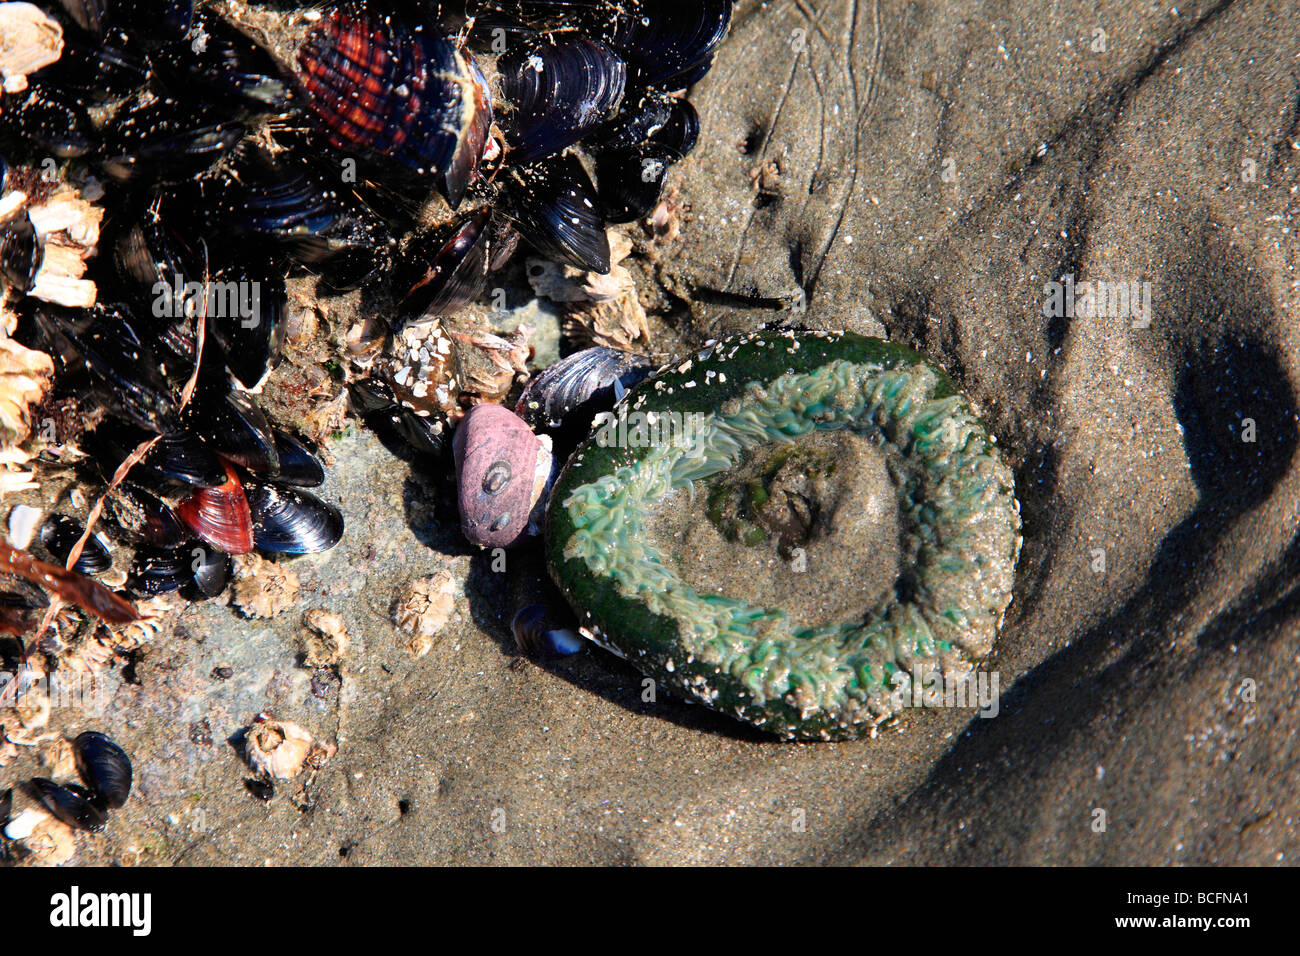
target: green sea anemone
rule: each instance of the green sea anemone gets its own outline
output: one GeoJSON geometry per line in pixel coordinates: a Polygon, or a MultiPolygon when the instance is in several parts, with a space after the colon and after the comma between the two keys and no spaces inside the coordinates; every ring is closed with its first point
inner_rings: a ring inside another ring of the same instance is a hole
{"type": "Polygon", "coordinates": [[[1012,474],[997,452],[994,440],[943,370],[905,346],[848,333],[760,332],[724,339],[639,385],[573,456],[554,489],[548,511],[546,548],[552,575],[595,639],[671,690],[789,739],[845,739],[868,734],[907,705],[915,674],[935,667],[947,679],[963,679],[988,653],[1010,602],[1021,536],[1012,474]]]}

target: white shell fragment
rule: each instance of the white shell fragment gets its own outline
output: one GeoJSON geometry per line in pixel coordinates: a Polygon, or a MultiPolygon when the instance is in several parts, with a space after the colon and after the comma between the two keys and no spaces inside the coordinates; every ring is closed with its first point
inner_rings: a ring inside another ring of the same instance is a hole
{"type": "Polygon", "coordinates": [[[58,60],[63,50],[62,29],[56,20],[32,4],[20,2],[0,3],[0,83],[5,93],[16,93],[27,89],[27,76],[58,60]]]}
{"type": "Polygon", "coordinates": [[[9,543],[15,548],[26,549],[33,539],[34,534],[42,516],[42,510],[22,504],[15,506],[10,512],[8,520],[8,535],[9,543]]]}

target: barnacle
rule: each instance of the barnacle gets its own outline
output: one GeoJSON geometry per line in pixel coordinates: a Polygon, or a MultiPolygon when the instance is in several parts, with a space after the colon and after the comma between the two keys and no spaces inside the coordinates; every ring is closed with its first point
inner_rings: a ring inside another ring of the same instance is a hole
{"type": "Polygon", "coordinates": [[[232,603],[248,616],[254,618],[272,618],[291,607],[296,600],[300,587],[298,575],[279,564],[253,554],[239,559],[236,579],[232,589],[232,603]]]}
{"type": "Polygon", "coordinates": [[[392,612],[394,622],[406,635],[405,646],[415,657],[422,657],[431,649],[435,638],[448,621],[455,608],[456,583],[450,571],[440,570],[430,577],[410,582],[394,601],[392,612]]]}
{"type": "Polygon", "coordinates": [[[565,314],[564,330],[566,337],[578,347],[597,346],[636,352],[649,351],[650,333],[644,308],[639,299],[634,278],[622,263],[632,252],[632,242],[621,233],[611,230],[609,234],[611,251],[611,268],[607,274],[600,274],[545,260],[533,259],[528,262],[529,281],[536,295],[562,305],[565,314]]]}
{"type": "Polygon", "coordinates": [[[335,667],[340,664],[346,654],[349,643],[349,636],[341,615],[318,608],[308,611],[303,620],[309,632],[304,641],[304,664],[309,667],[335,667]]]}
{"type": "Polygon", "coordinates": [[[255,772],[277,779],[288,779],[297,775],[310,762],[314,770],[324,763],[332,752],[332,748],[316,743],[308,732],[294,722],[274,720],[263,713],[246,732],[244,752],[249,765],[255,772]]]}

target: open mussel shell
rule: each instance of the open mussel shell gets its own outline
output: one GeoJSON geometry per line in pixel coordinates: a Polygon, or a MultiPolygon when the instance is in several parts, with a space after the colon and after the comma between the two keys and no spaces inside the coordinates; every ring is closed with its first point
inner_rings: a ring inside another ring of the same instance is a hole
{"type": "Polygon", "coordinates": [[[252,514],[254,543],[259,550],[289,554],[308,554],[324,552],[335,546],[344,534],[344,519],[339,509],[300,489],[250,479],[245,484],[245,492],[252,514]]]}
{"type": "Polygon", "coordinates": [[[265,415],[250,398],[227,387],[225,382],[217,380],[203,382],[194,397],[192,419],[194,430],[204,436],[206,444],[227,459],[257,474],[275,475],[280,467],[273,428],[265,415]]]}
{"type": "Polygon", "coordinates": [[[220,17],[204,16],[199,27],[206,39],[199,50],[191,41],[184,40],[159,48],[150,58],[156,78],[169,93],[175,96],[194,96],[244,116],[263,114],[283,115],[291,109],[293,102],[293,81],[285,76],[272,55],[250,38],[220,17]]]}
{"type": "Polygon", "coordinates": [[[508,213],[524,238],[546,257],[589,271],[607,274],[610,268],[610,249],[604,221],[598,208],[596,190],[580,161],[569,152],[509,172],[506,197],[508,213]]]}
{"type": "MultiPolygon", "coordinates": [[[[132,467],[131,476],[134,480],[151,485],[165,492],[184,487],[216,487],[226,482],[226,471],[218,456],[191,431],[176,431],[160,437],[141,461],[132,467]]],[[[82,446],[106,478],[111,478],[121,464],[145,441],[155,436],[144,430],[113,419],[107,419],[83,439],[82,446]]]]}
{"type": "Polygon", "coordinates": [[[611,410],[626,392],[653,372],[654,366],[648,357],[610,348],[594,347],[573,354],[551,365],[530,381],[517,403],[514,412],[536,431],[566,430],[584,436],[598,413],[611,410]]]}
{"type": "Polygon", "coordinates": [[[53,345],[57,360],[64,368],[83,369],[88,373],[95,393],[107,406],[138,427],[160,434],[174,432],[179,424],[177,399],[166,376],[166,369],[158,363],[136,327],[136,321],[123,306],[97,306],[93,310],[76,311],[43,306],[35,312],[37,323],[53,345]]]}
{"type": "Polygon", "coordinates": [[[60,785],[49,779],[40,777],[31,779],[30,785],[40,801],[51,814],[64,823],[74,828],[94,832],[103,830],[107,822],[107,812],[98,805],[93,794],[78,785],[60,785]]]}
{"type": "Polygon", "coordinates": [[[138,542],[160,547],[175,547],[185,542],[191,536],[170,506],[153,494],[136,484],[128,481],[121,484],[107,495],[105,506],[106,513],[123,538],[129,541],[138,542]]]}
{"type": "Polygon", "coordinates": [[[623,97],[627,73],[626,64],[605,44],[573,31],[537,37],[527,44],[516,44],[500,57],[497,64],[505,97],[512,107],[505,120],[507,141],[511,148],[508,161],[521,166],[560,152],[579,141],[588,133],[617,114],[623,97]]]}
{"type": "Polygon", "coordinates": [[[439,458],[446,452],[451,428],[445,416],[434,412],[424,417],[398,402],[390,387],[381,380],[372,378],[355,382],[349,387],[349,395],[353,408],[366,424],[393,452],[408,458],[439,458]]]}
{"type": "Polygon", "coordinates": [[[133,772],[130,758],[119,745],[103,733],[92,731],[86,731],[77,736],[73,743],[76,764],[82,779],[103,805],[115,809],[124,806],[130,794],[133,772]]]}
{"type": "Polygon", "coordinates": [[[458,205],[481,160],[491,125],[490,99],[480,73],[451,41],[425,29],[408,30],[387,17],[335,10],[315,27],[298,51],[299,76],[309,109],[333,146],[355,156],[394,163],[422,175],[432,175],[452,207],[458,205]]]}
{"type": "Polygon", "coordinates": [[[302,487],[316,487],[324,483],[325,476],[324,467],[315,453],[316,445],[308,439],[294,436],[276,428],[274,436],[280,467],[276,477],[277,482],[302,487]]]}
{"type": "Polygon", "coordinates": [[[283,320],[287,306],[284,278],[276,272],[257,271],[241,266],[224,270],[208,284],[206,313],[207,331],[219,346],[228,369],[241,384],[250,389],[257,389],[278,362],[285,331],[283,320]]]}
{"type": "Polygon", "coordinates": [[[444,232],[415,237],[398,262],[393,278],[393,287],[399,300],[397,308],[399,326],[433,317],[444,317],[480,297],[487,285],[491,210],[485,208],[454,225],[449,234],[444,232]]]}
{"type": "MultiPolygon", "coordinates": [[[[86,531],[82,523],[66,515],[56,513],[49,516],[42,525],[39,533],[42,544],[61,566],[65,564],[76,543],[86,531]]],[[[97,534],[92,534],[86,541],[80,555],[72,568],[79,573],[90,575],[102,574],[112,567],[112,556],[108,544],[97,534]]]]}
{"type": "Polygon", "coordinates": [[[105,173],[120,182],[137,181],[153,184],[185,183],[204,172],[229,153],[244,137],[246,129],[242,122],[218,116],[210,110],[189,106],[169,97],[133,104],[115,117],[104,145],[104,158],[100,164],[105,173]]]}
{"type": "Polygon", "coordinates": [[[196,537],[229,554],[246,554],[253,550],[252,517],[240,478],[233,468],[227,466],[227,481],[219,487],[200,489],[177,503],[174,510],[177,517],[196,537]]]}

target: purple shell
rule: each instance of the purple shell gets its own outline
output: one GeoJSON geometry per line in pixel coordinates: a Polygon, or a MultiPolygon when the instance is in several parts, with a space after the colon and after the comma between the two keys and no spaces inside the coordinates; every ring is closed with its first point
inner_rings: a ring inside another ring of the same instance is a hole
{"type": "Polygon", "coordinates": [[[511,547],[541,530],[535,515],[544,505],[552,461],[550,452],[521,419],[502,406],[486,404],[473,407],[459,424],[452,441],[458,479],[458,500],[463,532],[472,543],[485,547],[511,547]]]}

